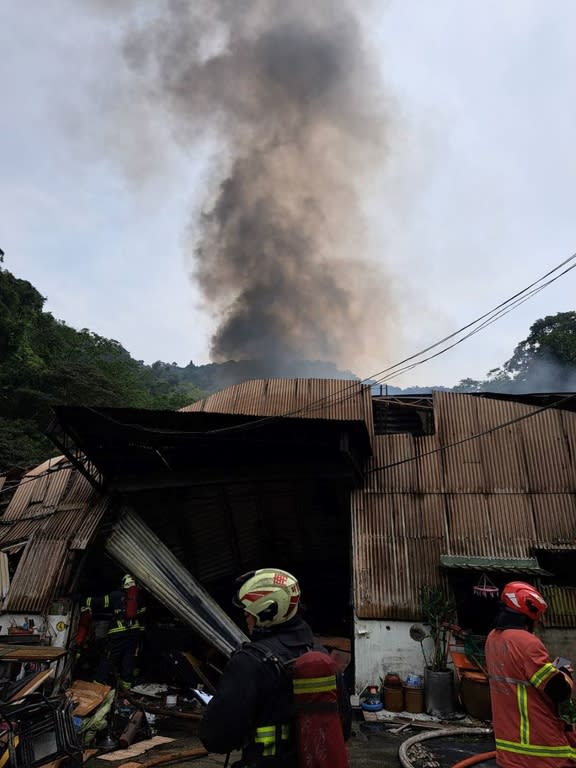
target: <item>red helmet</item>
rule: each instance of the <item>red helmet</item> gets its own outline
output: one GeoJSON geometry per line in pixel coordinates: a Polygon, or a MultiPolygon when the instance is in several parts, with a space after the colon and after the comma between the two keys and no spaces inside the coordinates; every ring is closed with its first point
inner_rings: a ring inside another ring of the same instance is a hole
{"type": "Polygon", "coordinates": [[[512,610],[522,614],[535,621],[539,619],[547,609],[547,604],[542,596],[534,587],[527,583],[518,581],[507,583],[503,589],[501,597],[503,604],[512,610]]]}

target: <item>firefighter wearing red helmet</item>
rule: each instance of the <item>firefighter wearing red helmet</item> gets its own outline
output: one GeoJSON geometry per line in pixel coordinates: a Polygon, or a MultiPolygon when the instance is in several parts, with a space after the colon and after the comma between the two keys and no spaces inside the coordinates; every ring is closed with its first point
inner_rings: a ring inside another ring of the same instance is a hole
{"type": "Polygon", "coordinates": [[[576,752],[570,726],[558,716],[558,705],[570,698],[573,688],[570,668],[559,668],[553,664],[543,643],[533,634],[535,626],[546,610],[547,605],[541,594],[528,583],[515,581],[507,584],[501,593],[501,606],[495,627],[488,636],[485,649],[491,696],[494,732],[497,754],[497,765],[503,768],[565,768],[576,765],[576,752]]]}
{"type": "MultiPolygon", "coordinates": [[[[314,648],[314,639],[311,629],[299,614],[300,590],[297,578],[282,569],[264,568],[240,577],[234,603],[243,610],[251,640],[234,653],[225,668],[214,697],[207,708],[200,726],[199,737],[208,751],[225,754],[241,748],[242,756],[237,766],[244,768],[296,768],[300,765],[295,718],[295,702],[296,683],[290,669],[314,648]]],[[[349,736],[349,702],[342,693],[340,709],[348,705],[342,724],[337,705],[335,709],[337,743],[341,744],[340,754],[332,757],[332,767],[347,766],[343,728],[349,736]]],[[[336,677],[333,669],[330,686],[336,698],[336,677]]],[[[327,692],[329,681],[327,677],[323,684],[327,692]]],[[[323,653],[322,657],[332,664],[330,657],[323,653]]]]}

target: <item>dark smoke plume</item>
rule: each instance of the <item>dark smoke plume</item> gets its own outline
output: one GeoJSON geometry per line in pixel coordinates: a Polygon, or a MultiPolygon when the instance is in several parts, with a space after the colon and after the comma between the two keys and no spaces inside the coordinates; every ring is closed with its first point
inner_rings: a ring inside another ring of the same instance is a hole
{"type": "Polygon", "coordinates": [[[279,360],[320,357],[349,365],[361,364],[366,345],[380,360],[390,306],[382,276],[370,261],[361,205],[373,188],[373,178],[385,162],[387,149],[381,87],[352,8],[342,0],[186,0],[163,4],[162,16],[146,20],[130,36],[125,48],[128,61],[148,90],[148,96],[171,122],[178,141],[193,151],[200,138],[210,137],[220,149],[201,216],[189,229],[195,277],[218,324],[211,347],[212,359],[272,358],[279,360]]]}

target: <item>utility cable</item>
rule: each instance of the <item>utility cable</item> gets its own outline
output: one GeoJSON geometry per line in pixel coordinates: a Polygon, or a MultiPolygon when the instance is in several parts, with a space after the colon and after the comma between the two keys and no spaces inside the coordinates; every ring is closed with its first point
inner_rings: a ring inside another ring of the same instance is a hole
{"type": "Polygon", "coordinates": [[[452,443],[447,444],[425,452],[413,457],[409,457],[384,465],[374,467],[366,471],[365,476],[375,472],[393,468],[408,463],[419,460],[423,458],[452,448],[493,433],[504,428],[515,424],[533,417],[545,411],[556,408],[561,408],[561,406],[576,398],[576,393],[567,396],[559,400],[520,416],[502,423],[483,431],[466,437],[452,443]]]}
{"type": "Polygon", "coordinates": [[[327,406],[336,406],[356,398],[366,384],[374,385],[389,380],[443,354],[498,320],[566,274],[576,268],[576,252],[569,257],[524,288],[456,331],[449,334],[442,339],[365,379],[352,381],[336,393],[325,395],[302,406],[273,416],[254,417],[239,424],[203,431],[182,432],[126,423],[92,407],[87,407],[102,418],[123,427],[127,427],[146,433],[171,435],[204,436],[248,431],[276,421],[306,413],[310,414],[327,406]],[[457,339],[451,344],[420,360],[421,356],[453,339],[457,339]],[[455,338],[465,331],[470,331],[459,339],[455,338]],[[570,265],[559,274],[554,275],[565,266],[570,265]]]}
{"type": "MultiPolygon", "coordinates": [[[[299,408],[274,416],[265,417],[241,424],[208,431],[212,433],[219,433],[244,429],[248,430],[270,421],[277,419],[296,415],[303,412],[313,411],[316,404],[318,410],[328,404],[340,404],[353,397],[356,393],[330,403],[330,399],[341,397],[345,392],[366,384],[378,383],[391,375],[398,375],[397,370],[402,366],[413,361],[430,351],[451,340],[480,323],[480,327],[464,337],[468,338],[491,324],[567,273],[576,267],[575,263],[541,286],[538,285],[567,265],[576,260],[576,252],[569,257],[524,288],[456,331],[449,334],[442,339],[407,357],[395,364],[361,380],[356,380],[335,395],[326,395],[299,408]]],[[[457,341],[444,350],[401,370],[410,370],[414,367],[433,358],[457,345],[461,341],[457,341]]]]}

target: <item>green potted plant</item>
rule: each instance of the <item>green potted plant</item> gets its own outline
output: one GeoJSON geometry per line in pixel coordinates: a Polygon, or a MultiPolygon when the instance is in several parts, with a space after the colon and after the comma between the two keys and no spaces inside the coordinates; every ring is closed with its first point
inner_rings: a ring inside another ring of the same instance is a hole
{"type": "Polygon", "coordinates": [[[450,626],[455,618],[456,610],[454,602],[448,593],[442,587],[425,585],[420,588],[421,612],[425,622],[429,628],[428,632],[419,638],[425,661],[424,679],[425,683],[425,706],[428,713],[441,718],[449,717],[454,712],[454,689],[453,670],[448,667],[448,661],[450,626]],[[430,639],[431,643],[426,650],[423,643],[425,639],[430,639]]]}

